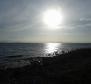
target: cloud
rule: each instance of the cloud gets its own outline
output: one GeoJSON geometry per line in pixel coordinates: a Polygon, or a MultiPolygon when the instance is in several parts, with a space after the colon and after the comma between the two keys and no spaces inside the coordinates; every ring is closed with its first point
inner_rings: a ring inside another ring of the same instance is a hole
{"type": "Polygon", "coordinates": [[[91,36],[91,10],[90,12],[91,5],[90,3],[91,1],[73,0],[68,0],[70,1],[64,0],[65,1],[59,0],[21,0],[23,1],[17,0],[13,0],[15,1],[9,0],[1,0],[0,3],[0,40],[5,40],[11,41],[9,40],[14,40],[14,41],[18,39],[19,41],[19,39],[23,41],[23,39],[27,39],[27,42],[30,37],[31,39],[31,41],[37,38],[37,37],[39,38],[35,41],[39,40],[39,39],[50,36],[50,38],[54,36],[56,37],[54,38],[58,37],[65,38],[61,36],[68,35],[70,39],[70,36],[81,35],[87,35],[91,36]],[[62,8],[64,16],[64,23],[59,26],[59,29],[58,29],[54,31],[49,29],[49,31],[47,27],[48,26],[43,25],[42,18],[42,12],[51,7],[55,7],[56,6],[62,8]],[[43,36],[44,37],[42,38],[42,34],[43,36]]]}
{"type": "Polygon", "coordinates": [[[27,26],[25,25],[29,26],[34,25],[34,20],[36,24],[36,17],[35,16],[36,12],[35,14],[36,10],[35,7],[30,3],[28,3],[28,0],[26,2],[23,0],[20,2],[17,0],[18,1],[14,3],[17,3],[15,4],[10,0],[8,1],[5,1],[6,2],[7,2],[6,7],[4,1],[3,3],[2,7],[1,5],[2,9],[0,11],[1,12],[0,15],[0,29],[2,29],[6,30],[4,29],[9,30],[17,30],[17,28],[20,30],[22,30],[26,27],[23,27],[24,25],[27,26]],[[15,5],[12,5],[13,4],[15,5]]]}

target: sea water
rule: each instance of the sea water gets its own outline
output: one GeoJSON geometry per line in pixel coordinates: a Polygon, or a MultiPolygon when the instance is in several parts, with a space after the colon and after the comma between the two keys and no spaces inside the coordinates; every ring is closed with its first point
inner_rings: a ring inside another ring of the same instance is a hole
{"type": "MultiPolygon", "coordinates": [[[[6,63],[4,62],[9,63],[11,60],[12,62],[15,61],[23,59],[28,59],[32,57],[47,57],[54,56],[54,53],[57,52],[61,54],[63,52],[61,51],[67,52],[71,50],[82,48],[91,48],[91,44],[89,43],[0,43],[0,63],[6,63]]],[[[25,61],[21,62],[24,63],[24,62],[25,61]]]]}

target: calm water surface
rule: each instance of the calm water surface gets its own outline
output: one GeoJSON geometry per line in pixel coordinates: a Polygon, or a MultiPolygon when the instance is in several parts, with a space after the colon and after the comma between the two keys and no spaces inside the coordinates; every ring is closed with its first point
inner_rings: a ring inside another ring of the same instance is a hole
{"type": "Polygon", "coordinates": [[[85,48],[91,48],[91,44],[69,44],[55,43],[1,43],[0,46],[0,57],[14,56],[21,55],[28,57],[26,56],[33,57],[38,57],[42,56],[43,57],[50,53],[51,54],[56,51],[63,51],[61,50],[65,51],[72,50],[72,49],[85,48]]]}
{"type": "Polygon", "coordinates": [[[61,51],[65,51],[66,52],[70,50],[81,48],[91,48],[91,44],[76,44],[72,43],[74,44],[70,43],[69,44],[63,43],[0,43],[0,62],[5,61],[8,59],[16,59],[27,58],[36,57],[40,57],[53,56],[53,53],[56,52],[56,51],[61,53],[61,51]]]}

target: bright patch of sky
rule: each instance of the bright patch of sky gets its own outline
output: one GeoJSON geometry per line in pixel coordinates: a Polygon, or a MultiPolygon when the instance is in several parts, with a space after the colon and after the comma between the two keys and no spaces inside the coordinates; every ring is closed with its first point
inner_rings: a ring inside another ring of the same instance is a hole
{"type": "Polygon", "coordinates": [[[0,0],[0,42],[91,42],[91,6],[91,0],[0,0]],[[62,24],[61,24],[57,30],[51,30],[47,28],[48,27],[44,25],[42,19],[42,13],[46,11],[46,9],[50,9],[48,8],[60,8],[62,9],[62,13],[64,17],[64,20],[62,24]]]}

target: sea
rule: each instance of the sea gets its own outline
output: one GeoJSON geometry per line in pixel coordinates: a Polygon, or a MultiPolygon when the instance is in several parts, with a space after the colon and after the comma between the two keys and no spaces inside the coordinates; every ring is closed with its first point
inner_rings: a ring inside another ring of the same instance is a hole
{"type": "Polygon", "coordinates": [[[38,60],[39,62],[39,60],[35,58],[42,57],[51,57],[55,56],[55,53],[62,54],[63,52],[65,53],[72,50],[83,48],[91,48],[91,43],[0,43],[0,65],[5,65],[6,68],[6,66],[11,67],[20,67],[26,65],[31,64],[31,63],[28,59],[38,60]]]}

